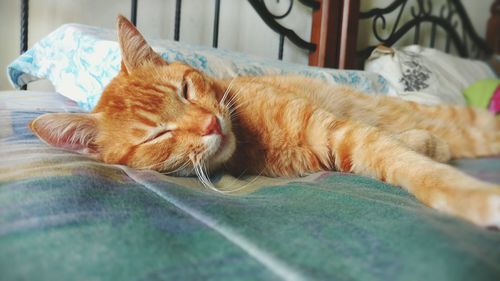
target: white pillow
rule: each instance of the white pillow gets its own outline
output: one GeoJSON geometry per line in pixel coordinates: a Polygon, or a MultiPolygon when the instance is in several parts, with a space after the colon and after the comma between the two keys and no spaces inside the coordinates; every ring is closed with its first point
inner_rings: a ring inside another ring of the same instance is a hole
{"type": "Polygon", "coordinates": [[[365,64],[365,70],[380,74],[387,79],[395,90],[392,94],[407,100],[412,100],[420,103],[429,104],[448,104],[465,105],[466,101],[463,95],[463,90],[470,85],[478,80],[496,77],[493,71],[484,62],[456,57],[435,49],[423,47],[416,45],[412,45],[399,49],[388,48],[382,46],[375,49],[365,64]]]}

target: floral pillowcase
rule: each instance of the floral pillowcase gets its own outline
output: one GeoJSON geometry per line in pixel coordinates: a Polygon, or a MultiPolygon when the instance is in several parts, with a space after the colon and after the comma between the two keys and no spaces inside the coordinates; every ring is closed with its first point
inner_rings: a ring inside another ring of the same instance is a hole
{"type": "Polygon", "coordinates": [[[370,57],[365,64],[365,70],[378,73],[385,77],[395,90],[396,96],[421,103],[428,104],[448,104],[465,105],[466,101],[463,94],[464,89],[479,80],[497,77],[485,62],[461,58],[450,55],[435,49],[427,48],[416,45],[412,45],[399,49],[389,48],[381,46],[375,49],[370,57]]]}

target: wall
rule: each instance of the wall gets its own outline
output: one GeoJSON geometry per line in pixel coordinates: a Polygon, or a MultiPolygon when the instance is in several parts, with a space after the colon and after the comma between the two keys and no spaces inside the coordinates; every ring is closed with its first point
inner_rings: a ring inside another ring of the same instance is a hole
{"type": "MultiPolygon", "coordinates": [[[[486,32],[487,22],[490,16],[490,7],[495,0],[462,0],[462,3],[469,16],[474,28],[480,37],[485,38],[486,32]]],[[[358,37],[358,45],[360,48],[376,44],[375,38],[371,34],[373,33],[371,24],[371,20],[360,21],[358,37]]],[[[390,4],[394,0],[361,0],[361,10],[366,11],[374,7],[384,7],[390,4]]],[[[428,46],[430,40],[425,40],[424,38],[430,37],[431,29],[431,24],[421,25],[421,37],[423,40],[418,44],[428,46]]],[[[413,6],[416,6],[416,0],[406,5],[401,22],[403,23],[412,18],[410,11],[413,6]]],[[[440,49],[444,49],[445,41],[445,32],[441,29],[437,29],[438,36],[436,42],[436,47],[440,49]]],[[[446,0],[432,0],[433,14],[439,14],[440,9],[446,2],[446,0]]],[[[413,33],[411,32],[401,39],[397,45],[401,46],[413,44],[413,33]]],[[[393,23],[396,18],[398,9],[386,17],[388,23],[393,23]]],[[[385,31],[390,31],[393,26],[388,24],[385,31]]],[[[381,34],[389,34],[387,33],[381,32],[381,34]]],[[[454,19],[459,18],[456,15],[454,19]]]]}
{"type": "MultiPolygon", "coordinates": [[[[130,15],[130,0],[125,0],[30,0],[29,46],[37,41],[64,23],[73,22],[115,29],[116,14],[130,15]]],[[[241,0],[222,0],[219,39],[219,47],[248,53],[277,60],[279,36],[266,26],[247,1],[241,0]]],[[[214,0],[182,0],[181,41],[194,44],[212,45],[213,16],[214,0]]],[[[6,66],[19,55],[19,18],[20,8],[18,0],[0,0],[0,37],[2,41],[0,52],[0,68],[3,72],[0,76],[0,90],[12,89],[5,75],[6,66]]],[[[173,39],[174,28],[175,0],[140,0],[138,10],[138,27],[146,37],[154,38],[173,39]]],[[[285,26],[296,31],[300,36],[306,39],[310,38],[311,21],[310,10],[296,1],[291,14],[282,21],[285,26]]],[[[285,41],[284,60],[307,65],[307,53],[291,44],[285,41]]],[[[265,1],[273,12],[280,13],[288,7],[288,1],[273,1],[265,1]]],[[[32,89],[47,89],[46,83],[39,87],[30,85],[32,89]]]]}
{"type": "MultiPolygon", "coordinates": [[[[64,23],[74,22],[110,28],[115,28],[115,16],[120,13],[128,16],[130,12],[130,1],[126,0],[30,0],[30,19],[29,46],[64,23]]],[[[259,56],[276,59],[279,40],[279,36],[269,29],[260,19],[256,13],[245,0],[222,0],[220,26],[219,47],[253,54],[259,56]]],[[[2,73],[0,77],[0,90],[12,89],[5,75],[6,66],[19,55],[19,17],[20,9],[18,0],[0,0],[0,68],[2,73]]],[[[196,44],[211,45],[214,1],[210,0],[183,0],[183,8],[181,28],[181,41],[196,44]]],[[[175,4],[175,0],[140,0],[138,11],[138,26],[146,37],[172,39],[175,4]]],[[[295,1],[294,8],[290,16],[283,21],[283,25],[295,30],[303,38],[309,39],[311,24],[310,10],[295,1]]],[[[464,5],[469,12],[474,25],[480,35],[484,37],[486,22],[489,16],[489,7],[493,0],[478,0],[474,1],[464,0],[464,5]]],[[[307,53],[286,42],[285,45],[284,60],[303,64],[307,64],[307,53]]],[[[266,3],[273,12],[279,13],[288,6],[288,1],[266,0],[266,3]]],[[[375,6],[380,7],[392,1],[390,0],[361,0],[362,10],[375,6]]],[[[369,43],[371,30],[361,27],[359,36],[361,45],[369,43]]],[[[30,85],[30,89],[51,89],[46,83],[30,85]]],[[[438,3],[446,0],[433,0],[433,3],[438,3]]]]}

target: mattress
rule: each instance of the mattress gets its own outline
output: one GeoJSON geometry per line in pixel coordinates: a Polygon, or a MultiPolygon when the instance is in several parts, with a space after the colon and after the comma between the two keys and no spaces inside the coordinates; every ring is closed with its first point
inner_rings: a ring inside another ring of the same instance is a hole
{"type": "MultiPolygon", "coordinates": [[[[483,229],[425,207],[406,191],[370,178],[335,172],[323,172],[304,178],[288,179],[250,178],[235,179],[223,174],[213,175],[213,181],[229,189],[244,186],[237,192],[224,195],[202,188],[194,178],[175,178],[152,171],[139,171],[122,166],[99,163],[83,156],[47,146],[35,137],[27,127],[30,120],[45,112],[80,111],[75,103],[55,93],[45,92],[0,92],[0,280],[275,280],[279,279],[302,280],[500,280],[500,232],[483,229]]],[[[500,184],[500,156],[480,159],[456,161],[452,164],[473,176],[500,184]]]]}

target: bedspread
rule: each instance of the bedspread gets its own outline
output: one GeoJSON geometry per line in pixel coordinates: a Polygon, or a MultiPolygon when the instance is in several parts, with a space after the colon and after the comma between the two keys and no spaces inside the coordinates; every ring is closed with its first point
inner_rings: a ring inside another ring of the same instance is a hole
{"type": "MultiPolygon", "coordinates": [[[[236,180],[224,175],[215,175],[213,181],[226,187],[248,185],[237,194],[223,195],[201,188],[194,178],[174,178],[151,171],[139,171],[122,166],[102,164],[80,155],[49,147],[37,139],[27,127],[29,121],[43,112],[79,111],[75,103],[53,93],[3,92],[0,98],[0,280],[277,280],[500,280],[500,232],[482,229],[461,220],[439,213],[424,206],[405,191],[373,179],[344,173],[324,172],[300,179],[269,179],[264,177],[236,180]]],[[[460,160],[452,164],[477,177],[500,184],[500,157],[475,160],[460,160]]]]}

